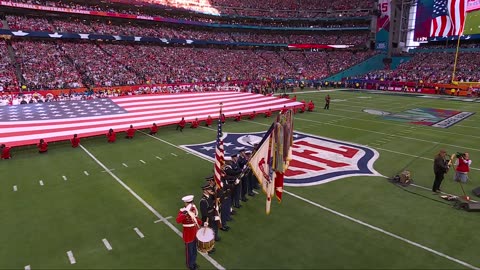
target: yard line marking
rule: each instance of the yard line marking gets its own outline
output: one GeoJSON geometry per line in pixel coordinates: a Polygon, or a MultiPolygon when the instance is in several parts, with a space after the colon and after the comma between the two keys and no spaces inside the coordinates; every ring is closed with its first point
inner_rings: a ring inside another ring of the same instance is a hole
{"type": "Polygon", "coordinates": [[[17,186],[15,184],[13,187],[13,191],[16,192],[17,190],[17,186]]]}
{"type": "MultiPolygon", "coordinates": [[[[87,176],[89,176],[89,173],[86,171],[84,171],[84,174],[87,176]]],[[[108,170],[106,167],[105,170],[108,170]]]]}
{"type": "Polygon", "coordinates": [[[140,160],[141,163],[146,164],[146,162],[142,160],[140,160]]]}
{"type": "MultiPolygon", "coordinates": [[[[149,210],[159,219],[164,219],[164,217],[141,197],[127,185],[117,176],[113,172],[108,171],[109,174],[123,187],[149,210]]],[[[225,268],[221,265],[214,259],[207,254],[201,253],[199,254],[210,262],[215,268],[223,270],[225,268]]],[[[102,163],[91,153],[82,145],[79,146],[86,152],[86,154],[89,156],[102,168],[107,169],[107,167],[102,163]]],[[[163,222],[174,231],[179,237],[183,237],[181,232],[171,223],[167,219],[163,222]]],[[[155,138],[157,137],[152,136],[148,134],[148,135],[155,138]]],[[[141,133],[147,134],[141,131],[141,133]]]]}
{"type": "Polygon", "coordinates": [[[40,179],[39,184],[42,186],[44,186],[44,182],[41,180],[40,179]]]}
{"type": "Polygon", "coordinates": [[[102,241],[107,249],[108,251],[109,249],[109,251],[113,249],[112,247],[106,238],[102,239],[102,241]]]}
{"type": "Polygon", "coordinates": [[[125,167],[128,167],[128,165],[124,163],[121,164],[125,167]]]}
{"type": "Polygon", "coordinates": [[[31,270],[31,267],[32,266],[28,265],[23,268],[26,270],[31,270]]]}
{"type": "Polygon", "coordinates": [[[351,221],[369,228],[376,231],[387,235],[409,244],[417,247],[444,258],[462,265],[471,269],[480,270],[480,268],[440,252],[425,246],[413,241],[407,239],[385,230],[349,216],[336,211],[326,207],[314,202],[285,190],[284,191],[285,193],[290,195],[298,199],[336,215],[342,217],[351,221]]]}
{"type": "Polygon", "coordinates": [[[163,159],[157,156],[156,157],[157,159],[161,160],[163,159]]]}
{"type": "MultiPolygon", "coordinates": [[[[107,170],[109,171],[114,171],[116,169],[113,168],[111,169],[107,170]]],[[[104,170],[103,170],[102,172],[108,172],[104,170]]]]}
{"type": "Polygon", "coordinates": [[[173,218],[171,217],[173,216],[169,216],[163,219],[161,219],[154,221],[154,223],[165,222],[169,219],[173,218]]]}
{"type": "Polygon", "coordinates": [[[174,153],[171,153],[171,155],[175,156],[176,157],[178,156],[174,153]]]}
{"type": "Polygon", "coordinates": [[[137,228],[135,226],[134,230],[140,238],[144,238],[144,234],[137,228]]]}
{"type": "Polygon", "coordinates": [[[66,181],[67,181],[67,177],[66,176],[62,176],[63,180],[66,181]]]}
{"type": "Polygon", "coordinates": [[[73,255],[72,251],[68,251],[67,253],[69,260],[71,264],[75,264],[76,262],[76,261],[73,255]]]}
{"type": "MultiPolygon", "coordinates": [[[[474,266],[445,254],[432,249],[397,235],[379,228],[356,219],[328,208],[320,205],[309,200],[292,193],[284,189],[284,192],[303,201],[311,204],[332,213],[345,218],[362,225],[390,236],[412,245],[418,247],[434,254],[445,258],[452,261],[460,264],[469,268],[476,270],[480,270],[480,268],[474,266]]],[[[189,150],[182,148],[171,143],[163,140],[156,137],[151,136],[151,137],[159,140],[165,143],[181,149],[185,151],[189,151],[189,150]]],[[[197,155],[213,164],[214,161],[204,157],[197,155]]],[[[249,122],[253,122],[254,121],[245,120],[249,122]]],[[[269,126],[265,124],[261,125],[269,126]]]]}

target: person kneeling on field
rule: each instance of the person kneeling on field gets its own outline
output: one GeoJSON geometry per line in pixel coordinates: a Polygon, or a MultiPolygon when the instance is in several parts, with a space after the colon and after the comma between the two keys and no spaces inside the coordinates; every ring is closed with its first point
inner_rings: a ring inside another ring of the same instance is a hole
{"type": "Polygon", "coordinates": [[[114,143],[116,140],[116,133],[112,130],[114,129],[110,129],[106,135],[107,139],[107,142],[110,143],[114,143]]]}
{"type": "Polygon", "coordinates": [[[44,139],[40,139],[39,144],[37,145],[39,152],[40,153],[42,154],[47,152],[48,150],[48,146],[47,142],[44,141],[44,139]]]}
{"type": "Polygon", "coordinates": [[[153,123],[152,127],[150,129],[150,135],[154,135],[157,134],[158,130],[158,125],[157,127],[156,123],[153,123]]]}
{"type": "Polygon", "coordinates": [[[74,134],[72,139],[71,140],[70,139],[72,148],[76,148],[78,147],[80,143],[80,139],[77,136],[77,134],[74,134]]]}
{"type": "Polygon", "coordinates": [[[135,131],[136,131],[133,127],[133,125],[130,125],[129,129],[126,132],[126,138],[129,139],[133,139],[134,135],[135,135],[135,131]]]}
{"type": "Polygon", "coordinates": [[[10,159],[11,157],[10,151],[10,147],[8,147],[4,144],[1,144],[0,148],[1,158],[2,159],[10,159]]]}
{"type": "Polygon", "coordinates": [[[198,128],[199,125],[198,118],[194,118],[196,119],[193,121],[192,120],[191,127],[192,128],[198,128]]]}
{"type": "Polygon", "coordinates": [[[186,121],[185,122],[184,117],[182,117],[182,118],[178,124],[177,125],[176,131],[177,130],[180,128],[180,131],[183,132],[184,127],[185,129],[186,121]]]}

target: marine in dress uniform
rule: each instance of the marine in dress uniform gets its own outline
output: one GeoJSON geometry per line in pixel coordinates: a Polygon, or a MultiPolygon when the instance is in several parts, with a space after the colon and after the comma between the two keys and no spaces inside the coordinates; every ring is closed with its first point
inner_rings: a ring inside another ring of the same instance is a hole
{"type": "Polygon", "coordinates": [[[182,198],[182,200],[184,203],[184,207],[179,210],[176,220],[177,223],[182,224],[183,228],[183,239],[185,243],[186,264],[188,269],[193,270],[197,270],[199,267],[196,262],[197,252],[197,245],[196,234],[199,226],[203,224],[202,221],[198,217],[198,212],[193,202],[194,197],[193,195],[189,195],[182,198]]]}
{"type": "MultiPolygon", "coordinates": [[[[249,200],[246,198],[248,181],[248,175],[246,174],[239,180],[241,181],[240,186],[240,193],[241,201],[245,202],[249,200]]],[[[241,149],[240,148],[238,156],[239,155],[237,163],[239,168],[243,171],[247,165],[248,160],[246,155],[245,153],[245,149],[241,149]]]]}

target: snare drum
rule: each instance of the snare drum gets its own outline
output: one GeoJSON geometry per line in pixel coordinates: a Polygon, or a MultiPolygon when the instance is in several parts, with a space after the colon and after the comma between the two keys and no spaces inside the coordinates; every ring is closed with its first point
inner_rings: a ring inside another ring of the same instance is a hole
{"type": "Polygon", "coordinates": [[[215,243],[215,239],[214,232],[211,228],[205,227],[203,227],[198,230],[196,235],[197,241],[197,248],[199,252],[207,253],[213,249],[215,243]]]}

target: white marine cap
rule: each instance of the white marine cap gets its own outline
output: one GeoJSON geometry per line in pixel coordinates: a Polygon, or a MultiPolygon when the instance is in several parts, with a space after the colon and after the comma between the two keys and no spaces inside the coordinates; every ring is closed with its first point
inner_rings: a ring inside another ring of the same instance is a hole
{"type": "Polygon", "coordinates": [[[186,195],[188,196],[184,196],[182,199],[183,202],[188,203],[192,202],[194,199],[194,195],[186,195]]]}
{"type": "Polygon", "coordinates": [[[225,156],[224,159],[226,161],[230,161],[233,159],[229,156],[225,156]]]}

